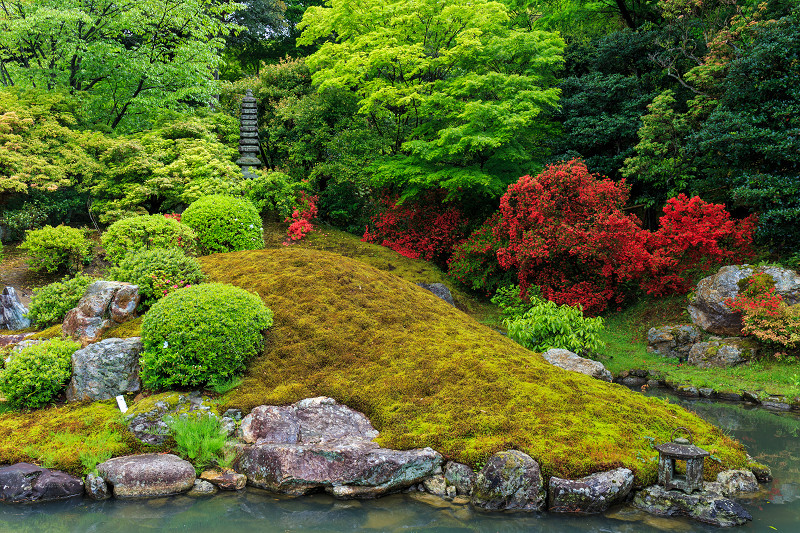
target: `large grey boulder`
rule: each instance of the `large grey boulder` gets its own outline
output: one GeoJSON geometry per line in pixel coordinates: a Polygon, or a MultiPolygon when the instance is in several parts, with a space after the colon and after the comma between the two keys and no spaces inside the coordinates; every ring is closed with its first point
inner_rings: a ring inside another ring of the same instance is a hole
{"type": "Polygon", "coordinates": [[[138,286],[127,283],[101,280],[89,285],[77,306],[68,312],[62,324],[62,331],[64,335],[72,337],[80,341],[84,346],[100,339],[103,333],[114,325],[131,320],[134,316],[134,312],[140,300],[138,286]]]}
{"type": "Polygon", "coordinates": [[[625,468],[618,468],[611,471],[597,473],[575,480],[562,479],[554,476],[550,478],[548,490],[548,510],[552,512],[587,514],[602,513],[613,505],[625,501],[633,485],[634,479],[633,472],[625,468]]]}
{"type": "Polygon", "coordinates": [[[176,494],[188,491],[194,486],[195,476],[195,469],[189,462],[171,454],[142,454],[113,458],[98,465],[97,469],[100,475],[111,488],[116,498],[143,498],[164,496],[176,494]]]}
{"type": "Polygon", "coordinates": [[[67,401],[99,400],[110,399],[120,394],[138,392],[142,386],[139,376],[139,356],[143,349],[140,336],[125,339],[111,338],[89,345],[72,353],[72,377],[66,392],[67,401]]]}
{"type": "Polygon", "coordinates": [[[509,510],[518,511],[540,511],[544,509],[546,497],[544,486],[539,464],[528,455],[516,450],[510,450],[497,453],[490,458],[477,476],[471,499],[473,505],[484,510],[497,511],[509,510]]]}
{"type": "Polygon", "coordinates": [[[665,326],[650,328],[647,335],[648,343],[647,351],[651,353],[657,353],[665,357],[674,357],[682,360],[686,360],[692,345],[699,341],[700,337],[700,329],[693,325],[667,325],[665,326]]]}
{"type": "Polygon", "coordinates": [[[66,499],[82,495],[84,491],[83,481],[60,471],[51,470],[27,463],[19,463],[10,466],[0,467],[0,502],[11,503],[24,503],[43,502],[66,499]]]}
{"type": "Polygon", "coordinates": [[[13,287],[6,286],[0,294],[0,329],[16,330],[23,329],[30,327],[31,321],[25,316],[29,311],[20,301],[13,287]]]}
{"type": "Polygon", "coordinates": [[[239,446],[234,469],[247,476],[248,484],[276,492],[298,495],[320,490],[342,498],[370,498],[403,489],[441,472],[442,456],[430,448],[402,451],[384,449],[372,440],[379,434],[364,415],[337,403],[331,398],[319,397],[307,399],[285,407],[261,406],[245,417],[242,423],[242,439],[248,443],[239,446]]]}
{"type": "Polygon", "coordinates": [[[738,296],[740,283],[757,271],[769,274],[775,282],[775,292],[781,296],[788,305],[797,305],[800,301],[800,276],[795,271],[776,266],[754,267],[747,265],[723,266],[716,274],[702,279],[698,284],[690,299],[688,310],[694,324],[707,331],[720,335],[736,336],[741,334],[742,324],[740,315],[729,308],[724,302],[728,299],[738,296]]]}
{"type": "Polygon", "coordinates": [[[713,340],[694,344],[689,352],[688,363],[702,368],[722,368],[734,366],[744,363],[755,357],[757,349],[756,343],[750,339],[737,337],[724,338],[726,339],[713,340]]]}
{"type": "Polygon", "coordinates": [[[720,527],[727,527],[741,525],[753,519],[748,511],[736,502],[725,497],[720,493],[706,490],[689,494],[676,490],[667,490],[659,485],[654,485],[637,492],[633,500],[633,506],[654,515],[674,517],[683,516],[720,527]]]}
{"type": "Polygon", "coordinates": [[[542,354],[543,358],[552,365],[557,366],[563,369],[584,374],[591,377],[604,381],[611,382],[613,378],[612,374],[606,369],[602,363],[581,357],[571,351],[564,349],[551,348],[542,354]]]}
{"type": "Polygon", "coordinates": [[[195,391],[191,393],[167,392],[147,397],[133,404],[124,415],[124,420],[132,434],[141,441],[151,445],[159,445],[165,442],[169,434],[169,428],[164,421],[164,417],[182,416],[190,413],[199,414],[207,414],[211,416],[217,416],[215,402],[195,391]]]}

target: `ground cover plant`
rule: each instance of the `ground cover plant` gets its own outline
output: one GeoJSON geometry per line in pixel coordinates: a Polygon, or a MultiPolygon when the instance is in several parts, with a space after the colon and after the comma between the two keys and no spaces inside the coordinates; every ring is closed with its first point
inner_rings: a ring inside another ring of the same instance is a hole
{"type": "Polygon", "coordinates": [[[365,413],[381,432],[380,444],[399,449],[430,446],[449,458],[477,465],[495,452],[512,447],[528,453],[542,464],[545,474],[574,477],[624,464],[635,471],[639,482],[652,483],[656,475],[656,454],[645,437],[666,441],[676,424],[693,428],[698,444],[712,451],[722,463],[710,462],[707,472],[709,479],[723,467],[744,466],[746,459],[740,445],[692,414],[658,400],[647,399],[620,386],[602,382],[548,365],[541,357],[476,322],[424,290],[397,277],[338,255],[294,247],[213,255],[201,259],[204,270],[215,281],[235,284],[260,294],[277,318],[262,356],[253,361],[241,386],[224,396],[224,406],[248,409],[264,403],[287,404],[309,396],[326,395],[365,413]]]}

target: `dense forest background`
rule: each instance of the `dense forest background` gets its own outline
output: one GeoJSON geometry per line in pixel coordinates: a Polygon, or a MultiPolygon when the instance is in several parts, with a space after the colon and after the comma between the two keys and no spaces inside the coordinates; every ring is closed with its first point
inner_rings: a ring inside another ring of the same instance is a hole
{"type": "Polygon", "coordinates": [[[266,215],[283,221],[301,199],[314,198],[322,221],[405,249],[446,266],[453,249],[493,218],[508,187],[524,175],[536,175],[552,163],[579,158],[598,179],[604,175],[625,190],[621,211],[638,216],[645,228],[656,230],[666,201],[681,194],[724,205],[738,219],[757,213],[756,240],[772,253],[797,262],[800,243],[800,10],[794,0],[327,0],[254,0],[236,3],[221,0],[0,0],[0,209],[4,241],[20,240],[26,230],[53,223],[106,225],[133,214],[178,212],[204,194],[247,194],[266,215]],[[256,179],[245,182],[236,163],[238,105],[247,88],[258,98],[263,168],[256,179]]]}

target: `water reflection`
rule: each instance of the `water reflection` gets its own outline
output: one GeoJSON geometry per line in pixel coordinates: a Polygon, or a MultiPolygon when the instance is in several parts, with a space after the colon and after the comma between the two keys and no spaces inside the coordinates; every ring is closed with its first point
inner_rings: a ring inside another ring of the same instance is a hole
{"type": "MultiPolygon", "coordinates": [[[[280,496],[254,489],[236,493],[227,492],[199,499],[183,496],[143,501],[109,501],[103,502],[77,501],[22,506],[0,505],[0,533],[52,532],[57,533],[167,531],[183,531],[219,533],[248,532],[342,532],[355,531],[405,533],[411,532],[448,533],[542,532],[553,533],[624,533],[711,532],[719,529],[683,520],[652,517],[628,507],[614,509],[604,516],[586,517],[547,515],[477,513],[467,506],[450,505],[440,499],[421,494],[396,495],[372,501],[340,501],[321,494],[300,499],[280,496]]],[[[790,414],[743,408],[739,405],[702,401],[689,401],[672,398],[672,402],[681,404],[721,427],[746,444],[752,457],[771,466],[776,480],[757,496],[741,501],[754,516],[754,522],[733,531],[753,532],[798,531],[800,522],[800,419],[790,414]]]]}

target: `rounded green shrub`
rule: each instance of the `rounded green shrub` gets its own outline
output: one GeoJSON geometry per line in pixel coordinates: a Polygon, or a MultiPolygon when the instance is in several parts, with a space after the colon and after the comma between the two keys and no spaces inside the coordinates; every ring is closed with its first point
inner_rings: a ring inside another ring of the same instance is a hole
{"type": "Polygon", "coordinates": [[[108,260],[117,265],[127,253],[143,249],[162,248],[182,248],[189,254],[195,254],[197,235],[190,227],[185,224],[161,215],[141,215],[119,220],[108,227],[101,239],[108,260]]]}
{"type": "Polygon", "coordinates": [[[202,253],[207,254],[233,251],[258,249],[263,247],[263,236],[260,215],[252,202],[246,199],[223,195],[209,195],[201,198],[191,204],[182,214],[182,222],[189,226],[197,232],[202,253]]]}
{"type": "Polygon", "coordinates": [[[139,250],[124,257],[118,266],[112,269],[110,277],[117,281],[128,282],[138,285],[143,306],[149,307],[162,297],[179,289],[200,283],[205,280],[199,263],[194,257],[189,257],[179,248],[155,248],[139,250]]]}
{"type": "Polygon", "coordinates": [[[242,289],[230,285],[211,283],[183,288],[157,301],[143,318],[141,330],[144,350],[140,359],[141,377],[145,386],[152,389],[180,386],[190,387],[221,384],[229,381],[244,370],[245,362],[260,351],[263,341],[263,330],[271,326],[273,314],[258,297],[242,289]]]}
{"type": "Polygon", "coordinates": [[[31,270],[40,271],[54,272],[66,266],[70,271],[77,271],[82,263],[91,258],[91,244],[86,238],[83,231],[79,229],[61,225],[54,227],[48,225],[40,229],[30,230],[26,233],[26,237],[20,248],[27,250],[29,256],[28,265],[31,270]]]}
{"type": "Polygon", "coordinates": [[[55,282],[33,290],[31,301],[27,316],[38,328],[44,328],[63,321],[68,311],[77,306],[86,289],[96,279],[79,273],[73,278],[65,277],[59,282],[55,282]]]}
{"type": "Polygon", "coordinates": [[[39,408],[51,402],[65,386],[71,375],[71,354],[81,347],[79,343],[66,340],[54,339],[43,343],[26,347],[15,355],[0,374],[0,390],[4,395],[8,404],[15,408],[39,408]]]}

